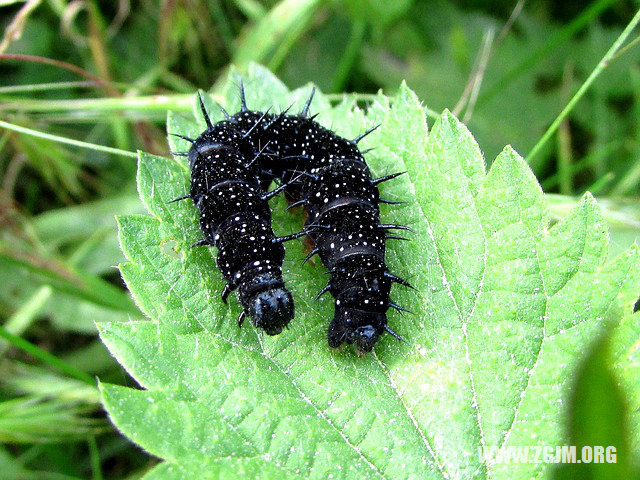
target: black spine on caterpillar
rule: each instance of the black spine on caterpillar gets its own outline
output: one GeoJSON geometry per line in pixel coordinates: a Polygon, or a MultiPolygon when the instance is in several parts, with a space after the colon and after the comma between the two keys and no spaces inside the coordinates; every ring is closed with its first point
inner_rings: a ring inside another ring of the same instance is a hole
{"type": "Polygon", "coordinates": [[[268,201],[277,191],[266,193],[262,190],[255,172],[254,152],[244,136],[228,119],[215,124],[211,123],[201,98],[200,105],[208,127],[196,140],[186,138],[193,143],[188,153],[191,172],[191,185],[189,194],[181,198],[190,198],[200,211],[200,225],[204,238],[195,245],[217,246],[217,265],[227,282],[221,294],[225,303],[230,292],[237,289],[238,300],[243,309],[238,319],[239,326],[247,315],[253,324],[271,336],[281,332],[294,316],[294,304],[290,293],[285,287],[282,276],[282,266],[284,255],[283,239],[275,236],[271,226],[272,216],[268,201]]]}
{"type": "Polygon", "coordinates": [[[268,172],[267,182],[271,176],[280,177],[284,183],[290,183],[286,191],[308,210],[305,230],[316,244],[308,258],[317,253],[330,273],[329,282],[319,295],[329,291],[335,299],[335,313],[328,330],[328,342],[331,347],[337,347],[343,343],[354,344],[360,353],[371,351],[379,336],[385,331],[400,339],[388,326],[386,313],[389,308],[406,311],[389,299],[392,282],[411,287],[408,282],[390,273],[385,261],[385,243],[388,236],[389,229],[409,229],[400,225],[380,224],[379,205],[381,201],[377,186],[380,182],[395,178],[399,173],[373,180],[363,156],[356,143],[373,129],[354,140],[347,140],[326,129],[307,116],[310,98],[301,115],[268,115],[244,110],[233,117],[241,130],[249,132],[250,142],[255,145],[268,144],[270,155],[262,157],[259,166],[261,172],[268,172]],[[290,182],[300,171],[305,177],[302,182],[290,182]]]}
{"type": "Polygon", "coordinates": [[[355,345],[360,352],[370,352],[383,331],[394,333],[388,326],[386,313],[389,307],[401,309],[390,298],[391,285],[394,281],[408,285],[405,281],[391,274],[385,262],[385,252],[387,233],[390,228],[404,228],[400,226],[380,224],[379,192],[362,155],[356,147],[356,143],[345,139],[315,124],[310,126],[310,138],[315,138],[318,144],[332,147],[315,164],[305,181],[303,193],[308,214],[307,225],[316,227],[310,230],[310,235],[315,243],[315,248],[310,254],[317,253],[329,271],[330,278],[326,288],[335,298],[335,312],[328,331],[328,342],[331,347],[336,347],[344,342],[355,345]]]}

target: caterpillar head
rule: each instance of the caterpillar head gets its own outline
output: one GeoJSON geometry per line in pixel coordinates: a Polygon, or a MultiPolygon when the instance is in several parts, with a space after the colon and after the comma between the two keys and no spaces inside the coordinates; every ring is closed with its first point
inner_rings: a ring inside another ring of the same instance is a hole
{"type": "Polygon", "coordinates": [[[370,352],[381,334],[385,331],[385,327],[387,323],[386,314],[382,312],[365,311],[350,307],[343,307],[336,305],[334,317],[329,327],[328,336],[328,342],[330,347],[335,348],[343,343],[354,344],[359,354],[370,352]]]}
{"type": "Polygon", "coordinates": [[[254,326],[263,330],[269,335],[278,335],[288,324],[294,316],[294,304],[291,294],[284,287],[280,287],[263,291],[255,295],[249,304],[249,315],[254,326]]]}

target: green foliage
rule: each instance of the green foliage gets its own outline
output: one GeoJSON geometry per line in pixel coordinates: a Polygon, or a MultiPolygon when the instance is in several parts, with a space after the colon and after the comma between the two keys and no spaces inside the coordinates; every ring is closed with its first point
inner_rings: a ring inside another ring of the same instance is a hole
{"type": "MultiPolygon", "coordinates": [[[[569,420],[569,436],[571,445],[575,445],[578,453],[585,447],[591,448],[594,446],[615,447],[616,462],[611,464],[603,463],[586,463],[560,466],[555,476],[559,479],[601,479],[638,478],[639,471],[633,476],[633,458],[629,443],[629,430],[627,405],[611,366],[611,354],[609,350],[612,336],[610,330],[594,343],[578,370],[574,386],[571,393],[569,420]]],[[[625,345],[623,339],[618,339],[618,347],[628,348],[632,345],[625,345]]],[[[625,323],[637,323],[637,318],[631,317],[625,318],[625,323]]]]}
{"type": "MultiPolygon", "coordinates": [[[[188,247],[199,238],[196,209],[187,203],[167,204],[189,186],[186,162],[140,153],[138,173],[139,194],[152,216],[136,215],[119,218],[121,246],[128,260],[120,269],[139,307],[151,320],[100,323],[100,334],[109,350],[145,390],[101,383],[103,402],[113,422],[124,434],[164,462],[147,474],[146,478],[434,478],[530,478],[548,472],[543,464],[506,465],[481,463],[476,450],[482,446],[564,444],[565,401],[585,345],[607,327],[605,320],[628,314],[640,288],[640,255],[635,245],[608,263],[608,231],[596,201],[588,193],[567,217],[549,229],[549,213],[542,191],[528,166],[512,148],[506,147],[486,172],[482,155],[470,132],[446,110],[428,133],[424,109],[404,83],[393,100],[377,95],[364,113],[349,96],[333,109],[321,94],[313,100],[318,120],[349,139],[377,122],[383,125],[362,143],[377,147],[367,157],[375,176],[406,169],[407,177],[382,187],[383,197],[406,200],[406,205],[383,211],[383,217],[409,225],[417,232],[410,242],[389,245],[388,260],[392,270],[410,278],[419,293],[396,291],[393,296],[418,314],[414,317],[391,316],[391,324],[408,342],[403,344],[385,336],[373,353],[359,359],[351,350],[329,351],[324,334],[332,311],[331,301],[312,303],[312,292],[319,290],[324,279],[321,265],[299,265],[304,253],[300,243],[288,247],[284,274],[296,301],[297,315],[290,328],[277,337],[263,337],[248,325],[239,330],[234,322],[238,306],[227,307],[218,299],[223,280],[215,268],[211,250],[188,247]]],[[[310,87],[290,92],[266,70],[252,65],[244,81],[251,109],[301,107],[310,87]]],[[[620,371],[634,364],[627,340],[639,333],[637,323],[625,319],[617,348],[620,371]]],[[[197,135],[204,124],[197,111],[195,121],[182,114],[169,114],[168,132],[197,135]]],[[[278,202],[275,224],[284,234],[298,229],[302,219],[282,213],[284,203],[278,202]]],[[[226,109],[237,110],[237,77],[232,76],[221,91],[226,109]]],[[[621,383],[632,398],[638,399],[638,384],[627,378],[621,383]]],[[[638,438],[638,409],[631,420],[632,436],[638,438]]],[[[172,149],[181,150],[186,146],[172,137],[172,149]]]]}
{"type": "MultiPolygon", "coordinates": [[[[507,142],[526,155],[588,74],[597,64],[618,33],[617,29],[594,24],[588,25],[582,35],[571,38],[570,32],[584,29],[585,22],[598,12],[615,2],[606,0],[590,2],[571,22],[556,24],[526,9],[518,17],[514,34],[506,36],[501,43],[495,43],[483,77],[483,85],[469,118],[465,119],[489,159],[493,159],[507,142]]],[[[470,77],[484,36],[489,31],[493,31],[495,42],[505,21],[486,14],[458,9],[450,2],[418,2],[412,13],[390,29],[382,40],[368,42],[363,54],[362,69],[389,92],[394,92],[400,82],[404,80],[414,87],[419,98],[427,99],[430,107],[439,110],[456,106],[470,77]],[[395,62],[384,61],[390,54],[389,49],[400,61],[395,62]]],[[[640,57],[637,49],[611,64],[611,71],[596,83],[571,116],[571,150],[575,162],[586,161],[578,170],[583,173],[571,172],[574,182],[580,184],[576,191],[583,192],[588,185],[582,182],[596,180],[606,172],[614,172],[613,186],[629,175],[629,164],[635,165],[635,147],[619,144],[621,130],[627,130],[636,114],[633,108],[628,108],[629,93],[623,86],[631,82],[637,86],[637,73],[634,65],[640,57]],[[618,163],[621,156],[629,159],[626,163],[618,163]],[[586,156],[591,152],[596,158],[586,156]]],[[[556,148],[551,143],[531,167],[543,179],[549,170],[556,171],[556,148]]],[[[621,186],[616,188],[618,195],[632,191],[621,186]]]]}
{"type": "Polygon", "coordinates": [[[43,400],[39,398],[23,398],[0,402],[0,441],[8,443],[59,442],[83,438],[90,434],[95,434],[105,430],[104,422],[83,416],[88,412],[74,402],[55,400],[43,400]]]}
{"type": "MultiPolygon", "coordinates": [[[[26,405],[34,414],[52,408],[39,424],[15,413],[10,433],[31,432],[31,441],[0,446],[0,477],[23,479],[139,478],[155,462],[112,429],[98,435],[82,421],[102,417],[97,390],[50,369],[62,363],[105,382],[130,385],[132,381],[96,337],[95,322],[137,322],[143,317],[130,299],[114,266],[122,261],[113,215],[142,214],[144,207],[135,194],[135,149],[168,156],[164,122],[170,109],[170,130],[201,129],[192,122],[193,91],[211,86],[232,111],[237,104],[236,88],[225,83],[231,63],[243,68],[256,61],[264,63],[291,87],[312,81],[329,94],[314,105],[324,122],[354,136],[372,121],[394,122],[375,99],[377,111],[366,118],[349,107],[370,102],[380,88],[393,97],[404,79],[429,106],[429,120],[447,107],[469,126],[490,163],[507,142],[524,156],[580,86],[635,13],[638,0],[528,1],[502,39],[502,30],[517,1],[383,0],[234,0],[206,2],[140,2],[72,1],[29,2],[0,0],[0,53],[43,57],[46,65],[30,59],[0,57],[0,317],[4,336],[0,341],[0,404],[26,405]],[[22,339],[53,356],[33,356],[17,346],[22,339]],[[474,65],[488,53],[487,69],[477,77],[474,65]],[[332,110],[345,91],[358,92],[332,110]],[[474,93],[464,89],[471,80],[480,80],[474,93]],[[60,436],[50,435],[59,419],[63,427],[60,436]],[[16,29],[10,34],[4,28],[20,18],[16,29]],[[86,71],[66,69],[64,63],[86,71]]],[[[637,44],[618,53],[581,99],[557,135],[530,164],[545,191],[562,195],[545,195],[552,223],[566,219],[587,189],[595,195],[610,232],[609,259],[618,258],[637,239],[640,223],[637,195],[640,176],[638,113],[640,79],[637,44]]],[[[321,288],[319,266],[298,267],[303,248],[298,244],[288,248],[288,274],[300,309],[311,322],[300,322],[291,338],[314,335],[300,351],[304,357],[324,350],[324,331],[332,310],[329,300],[309,305],[310,288],[321,288]]],[[[637,320],[626,316],[611,337],[612,369],[628,404],[632,450],[640,446],[640,405],[637,320]]],[[[248,328],[238,332],[228,311],[218,301],[218,275],[207,252],[190,252],[173,230],[161,250],[169,260],[194,259],[209,266],[196,290],[178,283],[184,293],[205,297],[209,309],[201,316],[208,326],[226,325],[229,340],[253,338],[248,328]]],[[[368,156],[379,174],[396,171],[397,154],[410,148],[382,146],[368,156]]],[[[389,254],[398,272],[416,276],[412,246],[394,246],[389,254]]],[[[223,466],[235,474],[270,476],[272,465],[239,460],[223,466]]],[[[273,91],[253,92],[254,106],[271,106],[273,93],[282,108],[290,104],[282,85],[270,84],[273,91]]],[[[164,462],[152,473],[158,478],[200,476],[196,469],[164,462]]],[[[156,291],[163,299],[147,303],[156,319],[174,321],[163,305],[174,298],[160,282],[156,291]]],[[[298,230],[303,219],[283,213],[282,200],[275,204],[280,235],[298,230]]],[[[384,187],[388,197],[402,201],[414,180],[384,187]]],[[[416,308],[431,299],[398,292],[401,301],[416,308]]],[[[412,318],[392,318],[393,327],[413,335],[412,318]]],[[[191,225],[195,211],[180,205],[178,224],[191,225]]],[[[397,211],[409,221],[422,223],[414,205],[397,211]]],[[[131,269],[129,281],[149,281],[145,271],[131,269]]],[[[455,273],[466,272],[441,250],[439,254],[455,273]]],[[[470,280],[456,286],[456,299],[467,294],[470,280]]],[[[390,339],[384,339],[378,353],[394,347],[390,339]]],[[[347,371],[356,376],[369,370],[356,368],[347,371]]],[[[196,240],[197,228],[184,234],[196,240]]],[[[479,233],[474,222],[464,229],[479,233]]],[[[383,207],[390,220],[397,214],[383,207]]],[[[474,263],[468,273],[478,275],[474,263]]]]}

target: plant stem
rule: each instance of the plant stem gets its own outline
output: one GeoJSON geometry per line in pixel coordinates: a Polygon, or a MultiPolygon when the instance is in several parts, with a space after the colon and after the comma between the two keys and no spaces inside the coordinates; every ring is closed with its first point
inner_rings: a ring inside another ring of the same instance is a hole
{"type": "Polygon", "coordinates": [[[99,151],[116,155],[126,156],[133,158],[137,158],[137,153],[110,147],[103,146],[81,141],[55,135],[49,134],[10,123],[0,120],[0,126],[10,130],[40,138],[46,139],[60,143],[67,144],[96,151],[99,151]]]}
{"type": "Polygon", "coordinates": [[[89,448],[91,468],[93,475],[93,480],[103,480],[103,477],[101,465],[100,451],[97,444],[95,436],[91,436],[87,439],[89,448]]]}
{"type": "Polygon", "coordinates": [[[353,23],[349,40],[334,72],[331,84],[331,90],[335,92],[342,91],[352,69],[360,53],[361,47],[365,36],[366,28],[366,24],[364,20],[356,19],[353,23]]]}
{"type": "Polygon", "coordinates": [[[477,108],[479,110],[491,99],[505,90],[506,86],[525,73],[532,67],[540,62],[549,54],[566,42],[612,4],[616,0],[597,0],[592,3],[573,20],[545,42],[542,46],[529,55],[520,63],[515,67],[509,71],[492,86],[478,97],[477,108]]]}
{"type": "Polygon", "coordinates": [[[154,95],[148,96],[104,98],[71,100],[18,100],[6,101],[0,106],[0,110],[11,111],[32,111],[39,112],[62,111],[77,111],[81,110],[94,111],[116,111],[125,110],[148,111],[160,111],[164,112],[168,110],[181,111],[191,111],[194,98],[192,94],[178,94],[176,95],[154,95]]]}
{"type": "Polygon", "coordinates": [[[616,53],[630,34],[640,21],[640,10],[638,10],[633,18],[588,77],[569,102],[529,153],[526,159],[529,163],[538,154],[541,149],[548,141],[584,94],[594,81],[608,65],[610,60],[616,53]]]}
{"type": "MultiPolygon", "coordinates": [[[[587,155],[578,161],[574,162],[570,165],[571,170],[570,173],[573,176],[594,165],[603,158],[612,153],[621,146],[622,142],[618,141],[613,141],[594,149],[587,155]]],[[[560,177],[559,173],[555,173],[540,182],[544,192],[551,190],[560,185],[560,177]]]]}
{"type": "Polygon", "coordinates": [[[30,94],[34,92],[66,89],[79,88],[87,88],[99,86],[101,85],[99,83],[92,81],[69,81],[65,82],[58,82],[34,84],[11,85],[9,86],[0,87],[0,94],[15,93],[28,93],[30,94]]]}
{"type": "MultiPolygon", "coordinates": [[[[573,194],[573,177],[571,169],[572,163],[572,144],[571,127],[567,118],[560,125],[557,140],[557,156],[560,193],[565,195],[569,195],[573,194]]],[[[573,62],[570,60],[565,63],[562,84],[562,97],[564,102],[569,97],[573,78],[573,62]]]]}

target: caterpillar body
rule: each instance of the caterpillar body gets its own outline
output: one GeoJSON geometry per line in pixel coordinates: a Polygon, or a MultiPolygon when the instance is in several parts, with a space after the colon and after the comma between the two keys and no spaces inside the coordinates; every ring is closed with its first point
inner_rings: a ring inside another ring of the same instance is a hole
{"type": "MultiPolygon", "coordinates": [[[[377,185],[402,173],[398,173],[374,179],[357,144],[374,127],[353,140],[345,139],[320,125],[308,114],[313,95],[313,90],[301,114],[289,115],[287,111],[277,114],[248,110],[241,85],[241,111],[231,116],[225,112],[226,120],[212,126],[202,104],[202,111],[209,127],[195,142],[189,157],[197,160],[195,146],[228,142],[229,150],[246,155],[233,161],[235,166],[246,165],[243,179],[250,185],[249,176],[254,176],[253,188],[260,187],[265,190],[274,178],[280,179],[282,185],[270,193],[284,191],[295,201],[289,206],[304,205],[308,215],[303,231],[285,238],[287,240],[307,234],[315,244],[305,261],[316,253],[328,269],[329,280],[318,296],[330,291],[335,300],[334,316],[328,328],[328,343],[333,348],[345,343],[354,345],[359,353],[369,352],[384,331],[400,339],[388,325],[386,313],[389,308],[406,311],[390,299],[391,284],[395,282],[410,287],[409,283],[390,272],[385,262],[386,239],[398,237],[388,234],[391,229],[411,229],[402,225],[380,223],[379,202],[394,203],[381,200],[377,185]],[[224,139],[208,132],[225,130],[224,139]]],[[[261,218],[266,218],[266,201],[260,211],[261,218]]],[[[192,165],[192,190],[195,169],[192,165]]],[[[264,325],[264,321],[253,322],[257,325],[264,325]]]]}
{"type": "Polygon", "coordinates": [[[207,128],[196,140],[181,136],[193,144],[187,153],[191,171],[191,186],[188,194],[173,201],[191,198],[200,212],[200,225],[204,238],[195,245],[217,246],[217,264],[227,283],[221,294],[225,303],[231,291],[237,290],[238,299],[243,308],[238,320],[239,326],[248,315],[253,324],[270,335],[279,334],[294,316],[294,304],[290,293],[285,287],[282,277],[282,265],[284,258],[283,238],[276,237],[271,226],[272,216],[268,201],[277,191],[266,193],[261,189],[254,166],[248,161],[250,145],[232,122],[226,120],[212,125],[201,99],[200,104],[207,123],[207,128]]]}

